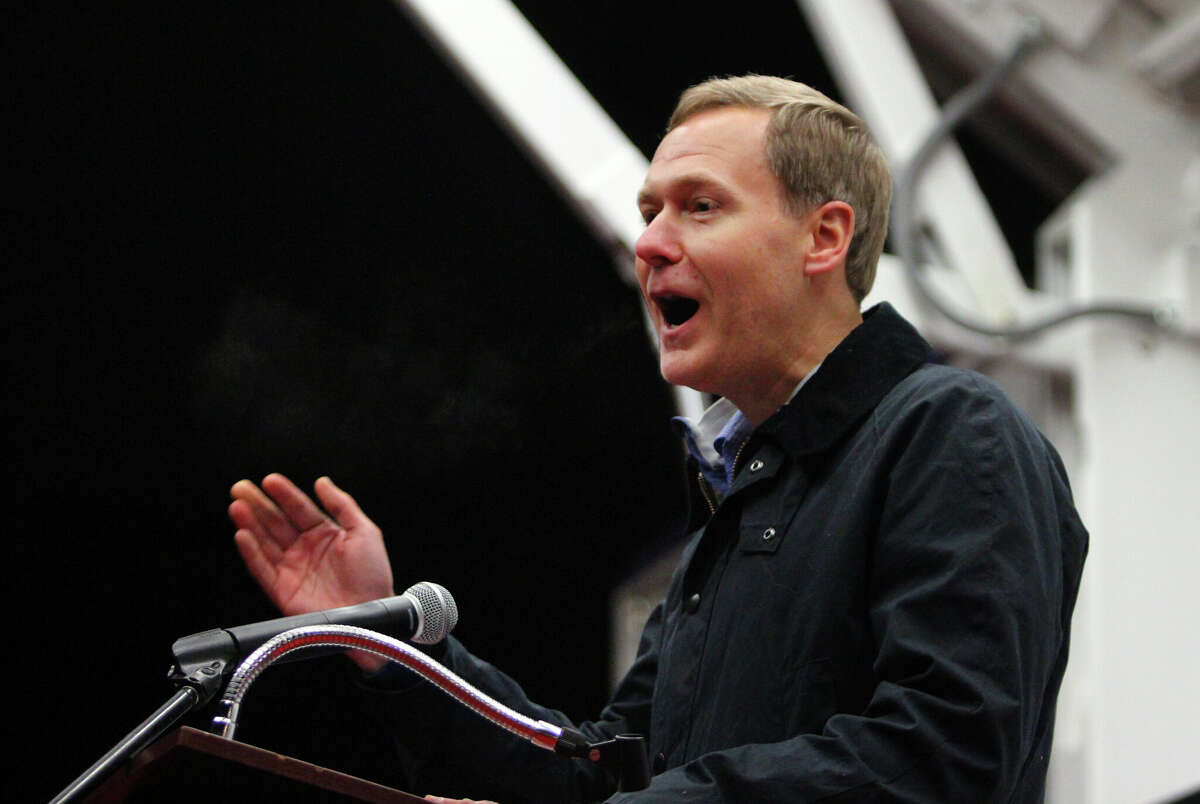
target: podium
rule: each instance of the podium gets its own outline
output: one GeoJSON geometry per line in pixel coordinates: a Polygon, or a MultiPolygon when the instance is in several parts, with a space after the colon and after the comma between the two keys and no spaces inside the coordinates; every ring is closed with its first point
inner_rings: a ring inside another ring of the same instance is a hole
{"type": "Polygon", "coordinates": [[[111,802],[204,802],[231,801],[348,802],[361,801],[385,804],[410,804],[424,799],[368,781],[188,727],[181,727],[149,746],[111,776],[84,800],[90,804],[107,804],[111,802]]]}

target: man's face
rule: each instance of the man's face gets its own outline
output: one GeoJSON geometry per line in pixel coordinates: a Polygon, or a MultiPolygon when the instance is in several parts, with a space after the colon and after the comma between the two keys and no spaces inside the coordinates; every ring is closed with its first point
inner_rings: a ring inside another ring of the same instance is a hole
{"type": "Polygon", "coordinates": [[[699,113],[670,132],[658,147],[639,195],[639,207],[648,226],[636,244],[636,274],[659,338],[661,371],[666,381],[725,396],[745,411],[747,404],[786,389],[785,397],[811,366],[799,368],[796,359],[804,352],[808,301],[804,273],[806,247],[812,241],[809,220],[787,211],[781,184],[767,166],[763,142],[769,113],[761,109],[721,108],[699,113]]]}

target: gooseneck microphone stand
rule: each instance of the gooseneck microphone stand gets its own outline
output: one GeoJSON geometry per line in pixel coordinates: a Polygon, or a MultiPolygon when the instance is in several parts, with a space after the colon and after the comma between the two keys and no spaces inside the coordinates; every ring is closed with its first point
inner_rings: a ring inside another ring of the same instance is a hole
{"type": "MultiPolygon", "coordinates": [[[[543,748],[565,756],[589,761],[616,777],[619,792],[644,789],[649,783],[649,768],[644,736],[623,734],[609,740],[591,743],[579,731],[526,717],[472,687],[467,682],[425,654],[399,640],[368,629],[334,624],[295,627],[263,643],[233,671],[219,706],[221,713],[213,719],[212,732],[233,739],[241,703],[253,681],[271,664],[305,648],[305,656],[349,648],[369,651],[405,666],[487,720],[543,748]]],[[[168,677],[180,687],[171,698],[52,800],[51,804],[79,801],[143,749],[155,742],[191,711],[207,704],[216,695],[238,656],[237,646],[211,638],[212,631],[178,640],[173,647],[176,661],[168,677]]]]}
{"type": "Polygon", "coordinates": [[[241,703],[253,681],[274,662],[297,650],[318,647],[365,650],[398,663],[421,676],[460,703],[494,724],[542,748],[569,757],[588,760],[614,775],[620,792],[644,789],[649,783],[649,767],[644,737],[640,735],[617,735],[614,739],[590,744],[579,731],[527,717],[486,695],[425,654],[394,638],[355,626],[326,625],[299,627],[280,634],[263,645],[246,658],[233,674],[220,704],[221,714],[213,718],[212,731],[231,740],[235,734],[241,703]]]}

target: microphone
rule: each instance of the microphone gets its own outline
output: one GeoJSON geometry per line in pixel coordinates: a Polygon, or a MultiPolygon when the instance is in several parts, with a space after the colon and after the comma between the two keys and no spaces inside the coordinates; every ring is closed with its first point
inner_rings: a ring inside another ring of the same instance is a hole
{"type": "MultiPolygon", "coordinates": [[[[190,635],[176,640],[172,647],[176,669],[186,675],[189,669],[220,660],[228,666],[244,658],[270,639],[283,632],[297,627],[329,624],[350,625],[384,633],[397,638],[425,644],[434,644],[443,640],[458,623],[458,610],[454,599],[443,586],[430,582],[422,582],[412,586],[401,595],[348,606],[275,619],[226,629],[215,629],[190,635]]],[[[308,656],[316,655],[317,651],[306,652],[308,656]]]]}

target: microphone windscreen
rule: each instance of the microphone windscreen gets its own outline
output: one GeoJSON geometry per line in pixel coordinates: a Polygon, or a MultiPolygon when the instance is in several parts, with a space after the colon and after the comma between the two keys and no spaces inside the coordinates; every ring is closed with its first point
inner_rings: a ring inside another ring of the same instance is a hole
{"type": "Polygon", "coordinates": [[[412,598],[417,616],[417,623],[415,632],[411,638],[413,642],[424,644],[435,644],[442,641],[458,623],[458,612],[456,603],[446,588],[438,584],[430,582],[421,582],[406,589],[405,596],[412,598]]]}

